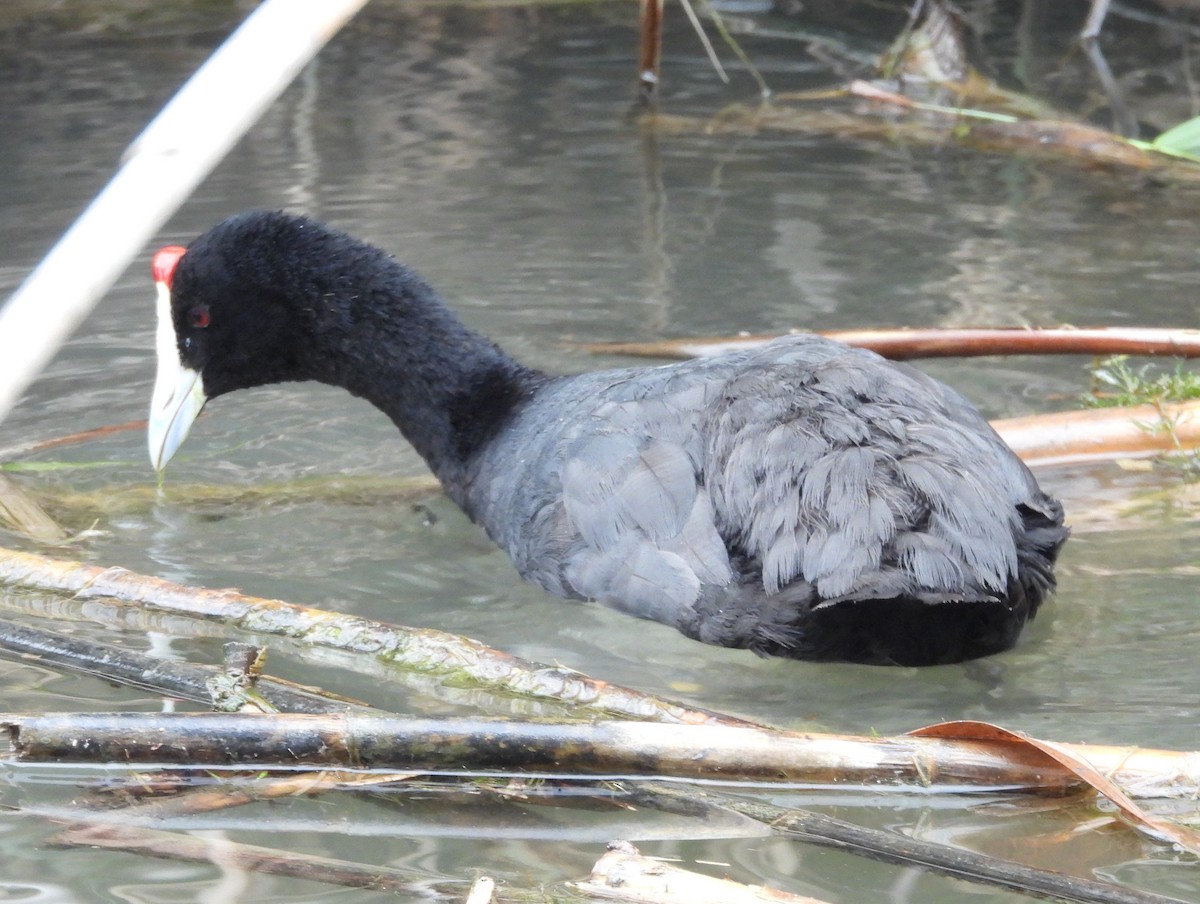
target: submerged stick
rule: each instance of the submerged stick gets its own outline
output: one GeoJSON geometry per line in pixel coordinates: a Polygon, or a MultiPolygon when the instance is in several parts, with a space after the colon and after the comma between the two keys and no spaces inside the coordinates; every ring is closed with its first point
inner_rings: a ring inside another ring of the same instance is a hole
{"type": "MultiPolygon", "coordinates": [[[[1200,330],[1144,328],[1014,328],[930,328],[839,330],[817,331],[813,334],[857,347],[866,348],[892,360],[910,360],[920,358],[1060,354],[1200,357],[1200,330]]],[[[743,349],[756,348],[789,333],[667,340],[626,343],[584,343],[579,346],[593,353],[681,359],[712,356],[743,349]]]]}
{"type": "Polygon", "coordinates": [[[755,723],[616,686],[563,667],[550,666],[522,659],[469,639],[433,629],[415,629],[242,594],[236,591],[195,588],[117,568],[105,569],[82,563],[52,559],[0,547],[0,584],[66,593],[85,599],[110,597],[138,602],[142,606],[222,623],[251,634],[283,637],[309,644],[367,656],[388,664],[506,693],[569,704],[582,710],[639,719],[689,724],[720,724],[750,726],[755,723]]]}
{"type": "Polygon", "coordinates": [[[775,833],[821,846],[834,848],[888,863],[919,867],[935,873],[1058,900],[1094,904],[1183,904],[1178,899],[1091,879],[1077,877],[967,850],[908,837],[894,832],[860,826],[823,814],[801,809],[786,808],[759,801],[690,787],[685,792],[669,785],[653,785],[644,789],[656,795],[697,801],[733,811],[764,823],[775,833]]]}
{"type": "MultiPolygon", "coordinates": [[[[103,799],[104,809],[88,810],[88,823],[160,826],[165,821],[221,811],[262,801],[296,797],[309,797],[330,791],[362,791],[400,782],[411,777],[411,773],[397,774],[368,774],[327,772],[275,775],[264,778],[240,777],[215,788],[200,786],[188,786],[185,779],[172,793],[143,800],[135,799],[120,807],[111,807],[111,794],[103,799]]],[[[154,783],[154,777],[141,772],[136,779],[138,787],[154,783]]],[[[97,805],[101,799],[76,799],[73,804],[97,805]]],[[[130,790],[126,787],[117,789],[119,795],[130,790]]]]}
{"type": "Polygon", "coordinates": [[[450,881],[431,883],[428,877],[390,867],[359,863],[240,843],[218,838],[203,838],[150,829],[105,824],[95,825],[80,824],[68,828],[49,838],[47,843],[57,847],[76,846],[124,851],[173,860],[219,864],[223,866],[356,888],[369,888],[410,895],[415,899],[457,900],[468,883],[450,881]]]}
{"type": "MultiPolygon", "coordinates": [[[[221,668],[153,657],[132,650],[31,627],[0,619],[0,650],[20,656],[24,659],[91,675],[169,696],[208,704],[212,698],[207,683],[221,673],[221,668]]],[[[278,709],[292,712],[325,713],[367,708],[365,704],[302,690],[268,677],[258,680],[256,691],[278,709]]]]}

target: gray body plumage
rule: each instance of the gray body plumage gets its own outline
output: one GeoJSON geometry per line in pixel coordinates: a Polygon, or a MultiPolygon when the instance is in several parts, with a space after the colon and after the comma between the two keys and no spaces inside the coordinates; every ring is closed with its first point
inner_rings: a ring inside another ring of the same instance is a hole
{"type": "Polygon", "coordinates": [[[1065,534],[1059,505],[1041,492],[1032,476],[974,408],[953,390],[914,369],[814,336],[793,336],[750,351],[662,367],[595,373],[553,380],[538,391],[471,466],[464,506],[508,553],[524,577],[559,595],[587,599],[672,625],[700,640],[785,655],[894,662],[913,658],[904,651],[917,643],[916,657],[950,661],[1008,646],[1053,583],[1049,565],[1065,534]],[[896,622],[893,638],[847,637],[859,621],[890,601],[896,622]],[[983,631],[980,653],[939,636],[926,636],[930,628],[965,619],[983,631]],[[930,655],[925,646],[939,643],[944,651],[930,655]]]}

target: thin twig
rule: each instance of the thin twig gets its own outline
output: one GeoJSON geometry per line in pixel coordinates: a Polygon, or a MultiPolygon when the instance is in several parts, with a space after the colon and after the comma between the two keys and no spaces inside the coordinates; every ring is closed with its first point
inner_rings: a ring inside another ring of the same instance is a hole
{"type": "MultiPolygon", "coordinates": [[[[1107,355],[1125,354],[1147,356],[1200,357],[1200,330],[1189,329],[1048,327],[1044,328],[1011,327],[1007,328],[925,328],[840,330],[818,331],[813,334],[852,346],[866,348],[893,360],[909,360],[922,358],[1052,354],[1107,355]]],[[[788,333],[655,340],[646,342],[580,343],[579,347],[594,353],[683,359],[718,355],[733,351],[759,347],[784,335],[804,334],[805,330],[788,333]]]]}
{"type": "Polygon", "coordinates": [[[1178,899],[1103,882],[1045,870],[967,850],[924,841],[891,832],[859,826],[812,811],[786,808],[744,798],[691,787],[683,791],[673,786],[658,784],[643,786],[646,790],[665,797],[695,799],[740,813],[762,822],[777,833],[815,844],[863,855],[888,863],[918,866],[933,872],[1059,900],[1092,904],[1183,904],[1178,899]]]}
{"type": "MultiPolygon", "coordinates": [[[[0,620],[0,650],[23,659],[95,676],[168,696],[207,704],[212,700],[206,683],[222,672],[218,667],[157,658],[128,649],[20,624],[7,620],[0,620]]],[[[310,690],[298,689],[292,685],[269,677],[260,679],[257,686],[258,692],[277,708],[284,711],[310,713],[341,712],[367,708],[366,704],[310,690]]]]}
{"type": "Polygon", "coordinates": [[[716,54],[715,50],[708,38],[690,0],[680,0],[688,19],[706,52],[711,64],[722,82],[728,84],[729,78],[716,54]]]}
{"type": "Polygon", "coordinates": [[[0,463],[16,457],[59,447],[81,444],[105,437],[115,433],[146,429],[147,421],[143,419],[120,424],[102,426],[44,440],[36,440],[5,448],[0,450],[0,463]]]}
{"type": "Polygon", "coordinates": [[[702,0],[706,13],[710,18],[721,37],[757,83],[762,98],[769,98],[772,92],[761,73],[728,29],[720,13],[714,8],[709,0],[702,0]]]}

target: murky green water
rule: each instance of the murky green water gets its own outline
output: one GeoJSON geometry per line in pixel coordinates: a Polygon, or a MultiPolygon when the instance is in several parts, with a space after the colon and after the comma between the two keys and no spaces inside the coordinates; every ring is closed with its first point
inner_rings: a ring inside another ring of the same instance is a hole
{"type": "MultiPolygon", "coordinates": [[[[1194,326],[1198,194],[1113,175],[962,150],[858,143],[813,136],[643,133],[631,121],[635,7],[622,3],[479,10],[378,3],[340,35],[169,224],[0,427],[0,448],[145,417],[153,368],[152,293],[145,262],[158,243],[185,241],[227,214],[249,206],[298,208],[376,241],[421,271],[469,321],[525,360],[555,372],[619,364],[575,350],[564,339],[610,340],[879,325],[1067,323],[1194,326]]],[[[1076,531],[1062,558],[1059,593],[1013,651],[979,663],[919,670],[769,661],[693,643],[675,632],[596,607],[564,603],[520,582],[502,556],[445,500],[380,506],[308,502],[113,506],[128,485],[153,481],[139,431],[19,459],[99,466],[14,475],[34,491],[96,493],[95,506],[57,510],[71,529],[96,532],[61,554],[185,581],[462,633],[524,657],[565,664],[614,682],[785,725],[890,734],[944,719],[987,719],[1049,739],[1200,749],[1197,497],[1154,501],[1179,478],[1100,465],[1043,472],[1040,479],[1066,502],[1076,531]]],[[[366,800],[340,796],[233,810],[173,825],[254,843],[462,878],[480,871],[522,887],[585,876],[608,838],[627,837],[648,853],[726,864],[709,871],[836,901],[1016,901],[1019,897],[765,837],[598,805],[569,811],[537,801],[506,804],[457,798],[366,800]]],[[[182,18],[160,13],[149,32],[0,22],[0,291],[7,295],[108,176],[125,145],[227,28],[233,14],[221,5],[182,18]]],[[[422,474],[422,463],[367,404],[323,387],[289,385],[239,394],[213,404],[169,473],[169,483],[259,484],[305,476],[422,474]]],[[[1114,827],[1070,835],[1086,811],[1040,812],[1018,800],[847,795],[816,800],[847,818],[1200,902],[1200,867],[1169,849],[1114,827]]],[[[383,895],[121,854],[47,848],[50,826],[34,816],[0,818],[0,898],[33,901],[367,901],[383,895]]],[[[992,7],[986,47],[1005,79],[1067,104],[1084,104],[1092,82],[1069,49],[1075,13],[1033,2],[992,7]]],[[[925,369],[963,389],[991,417],[1068,407],[1087,382],[1080,359],[933,361],[925,369]]],[[[154,696],[5,659],[0,669],[6,708],[55,711],[159,708],[154,696]]],[[[746,75],[722,87],[672,8],[662,108],[703,116],[754,93],[746,75]]],[[[1152,67],[1140,86],[1149,122],[1189,115],[1169,33],[1145,25],[1114,50],[1114,68],[1152,67]]],[[[463,712],[464,703],[406,691],[277,651],[271,669],[404,711],[463,712]]],[[[835,77],[796,40],[745,39],[776,90],[821,86],[835,77]]],[[[824,25],[849,62],[878,52],[897,21],[877,12],[824,25]]],[[[2,802],[51,807],[70,798],[76,787],[57,772],[9,772],[2,802]]],[[[87,627],[90,636],[212,661],[216,641],[153,639],[87,627]]],[[[795,16],[759,14],[758,25],[793,32],[805,23],[795,16]]]]}

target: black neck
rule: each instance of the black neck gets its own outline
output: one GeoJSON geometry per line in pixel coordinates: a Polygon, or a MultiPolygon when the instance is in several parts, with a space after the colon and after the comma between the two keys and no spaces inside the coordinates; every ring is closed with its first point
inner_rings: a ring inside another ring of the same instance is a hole
{"type": "Polygon", "coordinates": [[[517,363],[487,339],[463,325],[413,272],[380,254],[374,261],[359,260],[336,277],[337,295],[324,294],[306,363],[306,376],[344,388],[364,398],[386,413],[437,475],[452,498],[463,504],[467,467],[473,455],[500,429],[512,413],[546,377],[517,363]]]}

